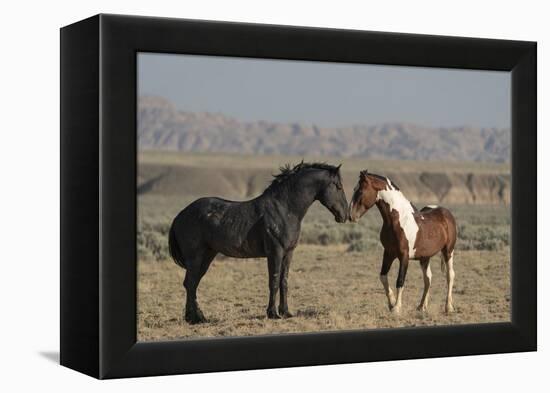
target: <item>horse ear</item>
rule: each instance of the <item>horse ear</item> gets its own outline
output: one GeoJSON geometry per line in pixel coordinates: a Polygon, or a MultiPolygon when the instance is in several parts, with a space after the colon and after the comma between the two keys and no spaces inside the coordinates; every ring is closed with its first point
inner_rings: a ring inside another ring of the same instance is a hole
{"type": "Polygon", "coordinates": [[[368,170],[365,170],[360,172],[360,178],[365,181],[368,181],[368,170]]]}
{"type": "Polygon", "coordinates": [[[337,176],[339,172],[339,170],[341,166],[341,164],[337,166],[333,166],[328,170],[332,177],[333,176],[337,176]]]}

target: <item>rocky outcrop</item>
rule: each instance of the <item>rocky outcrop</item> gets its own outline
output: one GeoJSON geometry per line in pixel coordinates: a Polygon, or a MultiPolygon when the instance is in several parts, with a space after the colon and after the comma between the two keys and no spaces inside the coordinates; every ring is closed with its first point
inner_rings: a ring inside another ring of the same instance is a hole
{"type": "MultiPolygon", "coordinates": [[[[152,193],[166,195],[176,195],[190,197],[216,196],[239,200],[252,198],[260,194],[272,179],[272,172],[266,169],[218,168],[210,168],[179,166],[167,166],[155,164],[140,165],[138,185],[142,195],[152,193]]],[[[410,201],[420,204],[510,204],[510,176],[496,173],[459,173],[419,172],[395,173],[389,172],[384,174],[397,184],[410,201]]],[[[351,197],[357,178],[356,172],[342,171],[346,196],[351,197]]]]}

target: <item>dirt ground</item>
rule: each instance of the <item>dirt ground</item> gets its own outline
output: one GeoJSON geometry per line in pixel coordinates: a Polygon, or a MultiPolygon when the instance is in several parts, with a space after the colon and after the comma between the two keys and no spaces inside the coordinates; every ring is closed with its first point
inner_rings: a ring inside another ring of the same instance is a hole
{"type": "MultiPolygon", "coordinates": [[[[445,274],[441,272],[439,256],[432,258],[431,263],[433,275],[429,310],[425,313],[416,310],[422,293],[423,281],[418,261],[411,261],[404,290],[403,307],[400,316],[389,313],[385,296],[378,277],[381,261],[381,252],[346,252],[346,246],[320,246],[303,244],[296,249],[289,275],[289,307],[295,318],[279,320],[268,320],[265,315],[268,294],[266,261],[262,259],[239,260],[228,258],[216,258],[199,286],[198,301],[209,323],[198,325],[189,325],[182,320],[182,312],[185,300],[183,285],[184,271],[170,260],[158,261],[138,261],[138,340],[143,341],[224,336],[237,336],[324,331],[501,322],[510,320],[510,296],[509,251],[455,251],[455,283],[454,296],[455,312],[448,315],[444,312],[446,287],[445,274]]],[[[390,272],[390,282],[394,285],[399,261],[395,261],[390,272]]]]}

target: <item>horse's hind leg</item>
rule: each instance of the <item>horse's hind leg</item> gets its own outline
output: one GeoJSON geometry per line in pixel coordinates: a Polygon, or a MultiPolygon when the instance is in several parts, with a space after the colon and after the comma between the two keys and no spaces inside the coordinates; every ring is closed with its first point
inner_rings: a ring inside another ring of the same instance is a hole
{"type": "Polygon", "coordinates": [[[448,252],[448,249],[444,249],[442,252],[446,267],[447,289],[448,289],[447,294],[445,310],[448,313],[453,312],[454,310],[452,295],[455,274],[453,266],[453,257],[454,251],[448,252]]]}
{"type": "Polygon", "coordinates": [[[430,262],[429,258],[420,258],[420,263],[423,275],[424,283],[424,290],[421,301],[417,309],[420,311],[427,311],[428,304],[429,298],[429,290],[430,292],[432,274],[429,262],[430,262]]]}
{"type": "Polygon", "coordinates": [[[192,324],[207,322],[197,302],[197,289],[201,279],[206,272],[211,262],[217,253],[210,250],[204,250],[203,252],[198,254],[195,259],[186,261],[186,266],[187,270],[183,284],[186,290],[185,320],[192,324]]]}

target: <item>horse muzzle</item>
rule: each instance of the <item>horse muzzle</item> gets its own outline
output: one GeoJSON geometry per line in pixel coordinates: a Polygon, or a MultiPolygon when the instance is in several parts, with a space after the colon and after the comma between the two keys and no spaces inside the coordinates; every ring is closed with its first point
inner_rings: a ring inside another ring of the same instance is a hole
{"type": "Polygon", "coordinates": [[[354,211],[354,207],[353,203],[351,204],[350,205],[348,211],[348,220],[351,222],[355,223],[358,221],[357,212],[354,211]]]}
{"type": "Polygon", "coordinates": [[[344,215],[345,216],[335,215],[335,221],[339,223],[345,223],[347,219],[348,218],[344,215]]]}

